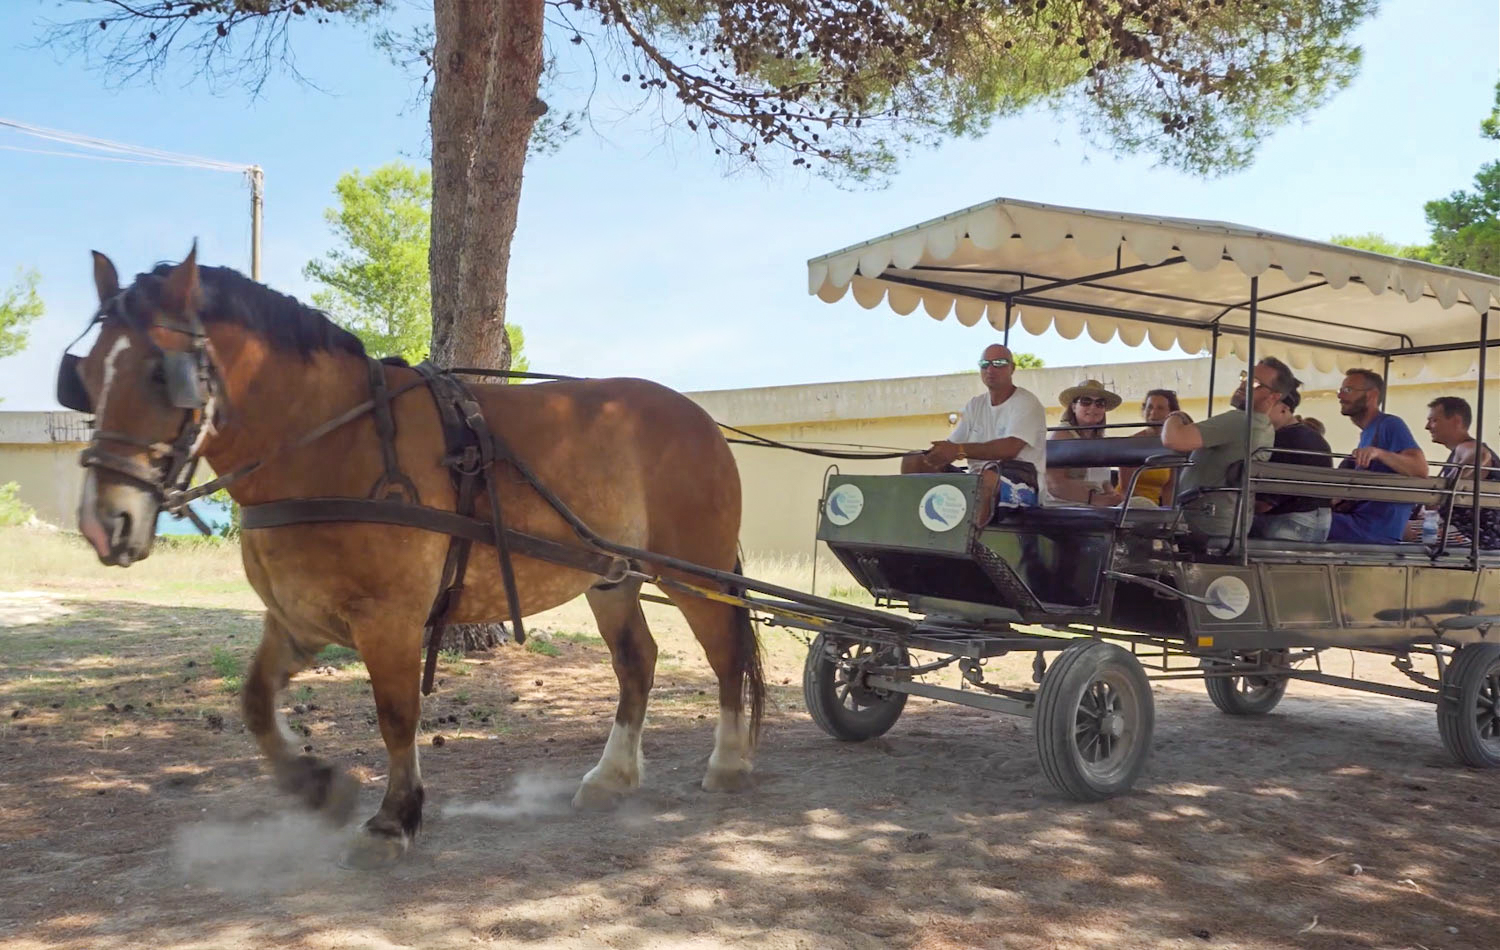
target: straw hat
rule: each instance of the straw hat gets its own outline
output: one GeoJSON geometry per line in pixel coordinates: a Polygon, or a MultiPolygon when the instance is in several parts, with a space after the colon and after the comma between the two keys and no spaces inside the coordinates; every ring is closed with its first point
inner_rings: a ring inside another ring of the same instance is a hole
{"type": "Polygon", "coordinates": [[[1063,390],[1058,396],[1061,407],[1068,408],[1080,396],[1089,395],[1105,399],[1105,409],[1110,412],[1118,407],[1122,401],[1120,396],[1108,390],[1100,381],[1093,379],[1086,379],[1078,384],[1063,390]]]}

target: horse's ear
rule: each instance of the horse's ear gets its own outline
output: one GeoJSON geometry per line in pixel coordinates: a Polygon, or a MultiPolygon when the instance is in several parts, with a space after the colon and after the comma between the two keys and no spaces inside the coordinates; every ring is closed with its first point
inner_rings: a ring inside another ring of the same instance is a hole
{"type": "Polygon", "coordinates": [[[99,298],[101,304],[117,295],[120,291],[118,273],[112,261],[105,255],[97,251],[92,251],[94,277],[99,298]]]}
{"type": "Polygon", "coordinates": [[[162,288],[163,302],[173,313],[180,314],[192,312],[198,286],[198,270],[196,262],[196,239],[187,257],[168,274],[162,288]]]}

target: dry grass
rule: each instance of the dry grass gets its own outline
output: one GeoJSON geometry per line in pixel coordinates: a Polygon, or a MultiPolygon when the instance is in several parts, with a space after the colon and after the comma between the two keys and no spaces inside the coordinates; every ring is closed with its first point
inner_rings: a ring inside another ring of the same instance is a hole
{"type": "Polygon", "coordinates": [[[172,537],[159,539],[150,557],[126,570],[103,566],[80,535],[47,527],[0,527],[0,588],[44,590],[79,595],[128,599],[154,603],[211,604],[250,610],[259,603],[245,580],[238,544],[216,538],[172,537]]]}

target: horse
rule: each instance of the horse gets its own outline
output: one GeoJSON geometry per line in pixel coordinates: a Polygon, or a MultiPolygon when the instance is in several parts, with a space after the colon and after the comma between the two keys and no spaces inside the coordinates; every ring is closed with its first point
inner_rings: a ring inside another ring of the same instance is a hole
{"type": "MultiPolygon", "coordinates": [[[[370,361],[359,339],[316,310],[225,267],[198,266],[196,246],[180,264],[160,264],[123,289],[110,258],[93,252],[100,332],[86,357],[65,356],[58,386],[80,381],[96,420],[78,514],[79,529],[104,564],[125,567],[150,555],[165,483],[199,457],[217,473],[236,473],[227,491],[243,507],[306,497],[364,498],[385,470],[376,418],[365,412],[304,444],[297,437],[368,399],[375,365],[389,393],[395,455],[423,504],[453,512],[456,501],[437,404],[412,367],[370,361]]],[[[338,824],[351,817],[358,787],[353,777],[318,757],[299,754],[279,714],[277,694],[330,643],[356,649],[367,669],[390,766],[384,799],[350,843],[342,862],[357,869],[388,866],[406,854],[420,827],[425,792],[418,763],[419,683],[424,624],[443,577],[448,537],[419,527],[342,521],[248,529],[240,537],[245,576],[266,607],[262,638],[243,683],[242,715],[279,787],[338,824]]],[[[647,380],[619,378],[469,387],[490,429],[570,509],[601,537],[683,562],[736,573],[741,500],[737,466],[715,422],[687,397],[647,380]]],[[[686,578],[672,568],[645,564],[621,579],[520,554],[512,562],[517,605],[510,604],[493,551],[477,548],[447,623],[479,623],[544,611],[584,594],[609,649],[620,692],[615,717],[598,763],[583,776],[573,800],[576,808],[602,807],[641,785],[644,765],[640,739],[658,651],[639,602],[646,578],[686,578]]],[[[684,616],[718,679],[719,718],[702,788],[715,792],[746,787],[758,738],[764,691],[759,642],[747,608],[724,598],[702,597],[664,581],[658,586],[684,616]]],[[[536,488],[499,465],[497,496],[504,526],[544,539],[577,543],[573,529],[536,488]]],[[[480,492],[473,517],[491,521],[490,499],[480,492]]]]}

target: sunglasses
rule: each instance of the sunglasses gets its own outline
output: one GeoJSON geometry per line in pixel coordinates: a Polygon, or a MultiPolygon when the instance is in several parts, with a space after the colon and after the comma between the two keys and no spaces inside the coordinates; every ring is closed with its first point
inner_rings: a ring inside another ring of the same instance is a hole
{"type": "Polygon", "coordinates": [[[1108,408],[1108,400],[1102,397],[1093,397],[1083,396],[1074,400],[1075,404],[1084,407],[1091,407],[1108,408]]]}
{"type": "Polygon", "coordinates": [[[1375,387],[1354,387],[1345,385],[1340,387],[1337,391],[1341,395],[1346,395],[1358,392],[1362,392],[1373,391],[1375,387]]]}
{"type": "Polygon", "coordinates": [[[1012,361],[1007,358],[999,358],[995,359],[982,359],[978,361],[978,367],[982,370],[990,367],[1003,368],[1012,365],[1012,361]]]}
{"type": "Polygon", "coordinates": [[[1239,379],[1242,384],[1248,380],[1252,381],[1253,387],[1270,389],[1270,386],[1258,380],[1253,379],[1248,371],[1242,369],[1239,373],[1239,379]]]}

